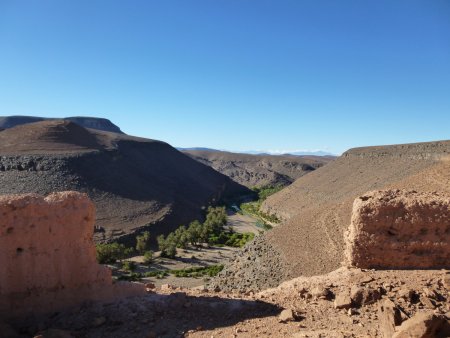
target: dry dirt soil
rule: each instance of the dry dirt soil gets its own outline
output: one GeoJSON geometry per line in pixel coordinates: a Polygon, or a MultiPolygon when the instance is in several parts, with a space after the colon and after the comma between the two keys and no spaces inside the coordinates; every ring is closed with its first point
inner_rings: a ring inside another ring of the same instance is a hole
{"type": "MultiPolygon", "coordinates": [[[[209,337],[290,337],[295,338],[306,337],[317,338],[340,337],[391,337],[394,332],[407,334],[399,337],[419,337],[435,338],[448,336],[450,323],[450,275],[448,271],[434,270],[410,271],[377,271],[341,268],[327,275],[312,277],[301,277],[285,283],[276,288],[257,293],[228,293],[178,288],[166,286],[161,290],[148,289],[148,295],[108,304],[90,304],[42,318],[29,318],[10,323],[18,334],[9,337],[74,338],[117,338],[134,337],[138,338],[209,337]],[[428,324],[417,320],[417,314],[426,314],[432,320],[428,324]],[[422,334],[414,336],[407,327],[415,323],[417,332],[422,334]]],[[[5,324],[1,332],[9,332],[5,324]]]]}
{"type": "Polygon", "coordinates": [[[243,154],[219,151],[185,150],[183,152],[200,162],[213,168],[223,174],[229,177],[238,183],[251,188],[256,187],[284,185],[290,184],[300,177],[311,172],[320,167],[333,160],[334,156],[304,156],[282,155],[257,155],[243,154]]]}
{"type": "MultiPolygon", "coordinates": [[[[231,247],[218,247],[213,246],[209,247],[204,247],[197,249],[177,249],[177,256],[173,259],[160,257],[160,252],[154,252],[155,257],[154,262],[148,265],[143,264],[143,256],[136,256],[130,259],[138,264],[135,272],[143,273],[147,272],[156,271],[181,270],[187,268],[225,264],[231,260],[239,249],[231,247]]],[[[178,287],[188,288],[204,286],[209,278],[177,277],[171,274],[163,278],[147,277],[142,279],[142,283],[153,283],[159,289],[162,285],[169,284],[178,287]]]]}

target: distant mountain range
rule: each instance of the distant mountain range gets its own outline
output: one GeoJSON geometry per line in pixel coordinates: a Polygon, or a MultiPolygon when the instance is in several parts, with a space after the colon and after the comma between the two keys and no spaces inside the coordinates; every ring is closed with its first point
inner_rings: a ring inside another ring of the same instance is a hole
{"type": "Polygon", "coordinates": [[[245,154],[258,155],[270,155],[277,156],[275,155],[284,156],[288,155],[299,156],[329,156],[336,157],[337,155],[332,153],[319,150],[317,151],[298,151],[288,152],[260,151],[251,150],[245,151],[232,151],[215,149],[211,148],[201,147],[193,147],[187,148],[177,147],[178,150],[183,151],[202,151],[221,152],[219,151],[228,152],[245,154]]]}

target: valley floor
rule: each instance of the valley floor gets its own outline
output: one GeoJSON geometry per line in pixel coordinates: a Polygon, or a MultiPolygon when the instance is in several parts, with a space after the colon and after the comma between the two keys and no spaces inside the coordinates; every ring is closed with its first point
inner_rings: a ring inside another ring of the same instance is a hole
{"type": "MultiPolygon", "coordinates": [[[[154,257],[154,261],[150,264],[143,264],[144,256],[138,256],[133,257],[127,260],[134,262],[136,266],[134,273],[143,274],[150,272],[162,272],[159,276],[142,278],[141,283],[152,283],[158,288],[165,284],[169,284],[178,287],[190,288],[204,286],[209,280],[209,276],[199,277],[177,277],[169,272],[175,270],[184,270],[197,267],[206,267],[224,265],[233,259],[234,255],[240,248],[225,246],[203,246],[198,248],[178,249],[176,257],[172,259],[160,257],[160,252],[155,252],[154,257]],[[167,271],[167,275],[162,273],[167,271]]],[[[226,228],[238,233],[254,233],[256,236],[264,230],[256,226],[257,220],[248,215],[244,215],[231,211],[227,211],[227,224],[226,228]]],[[[129,272],[120,269],[120,264],[110,265],[115,276],[129,275],[129,272]]]]}

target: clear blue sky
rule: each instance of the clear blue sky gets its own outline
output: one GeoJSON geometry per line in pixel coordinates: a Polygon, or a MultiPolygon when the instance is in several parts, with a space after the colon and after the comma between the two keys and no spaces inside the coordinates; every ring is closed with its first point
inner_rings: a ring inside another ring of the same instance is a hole
{"type": "Polygon", "coordinates": [[[415,142],[450,138],[450,0],[352,0],[294,0],[203,0],[156,1],[36,0],[0,0],[0,115],[35,115],[51,117],[78,115],[108,117],[127,133],[166,141],[175,146],[201,146],[233,150],[277,150],[322,149],[337,153],[354,146],[415,142]]]}

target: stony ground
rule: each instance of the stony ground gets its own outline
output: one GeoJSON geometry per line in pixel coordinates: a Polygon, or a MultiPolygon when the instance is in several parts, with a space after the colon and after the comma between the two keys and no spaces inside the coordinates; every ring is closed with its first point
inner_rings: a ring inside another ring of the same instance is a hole
{"type": "Polygon", "coordinates": [[[208,284],[211,289],[218,287],[223,290],[230,291],[236,290],[240,291],[253,290],[260,290],[277,286],[283,281],[291,277],[289,270],[275,248],[267,241],[265,236],[262,235],[257,237],[251,242],[246,245],[243,249],[236,252],[230,263],[226,265],[224,270],[221,272],[208,284]]]}
{"type": "MultiPolygon", "coordinates": [[[[421,333],[418,337],[446,337],[450,317],[450,272],[444,270],[406,271],[378,271],[341,268],[327,275],[312,277],[301,277],[285,283],[276,288],[257,293],[225,293],[218,290],[212,291],[176,288],[166,285],[159,291],[149,287],[147,296],[120,301],[113,304],[84,306],[65,313],[59,313],[47,318],[22,320],[12,324],[22,337],[47,337],[71,338],[172,337],[362,337],[391,337],[395,330],[398,337],[407,337],[413,331],[421,333]],[[429,319],[418,318],[425,316],[429,319]]],[[[3,327],[2,332],[8,332],[3,327]]]]}

